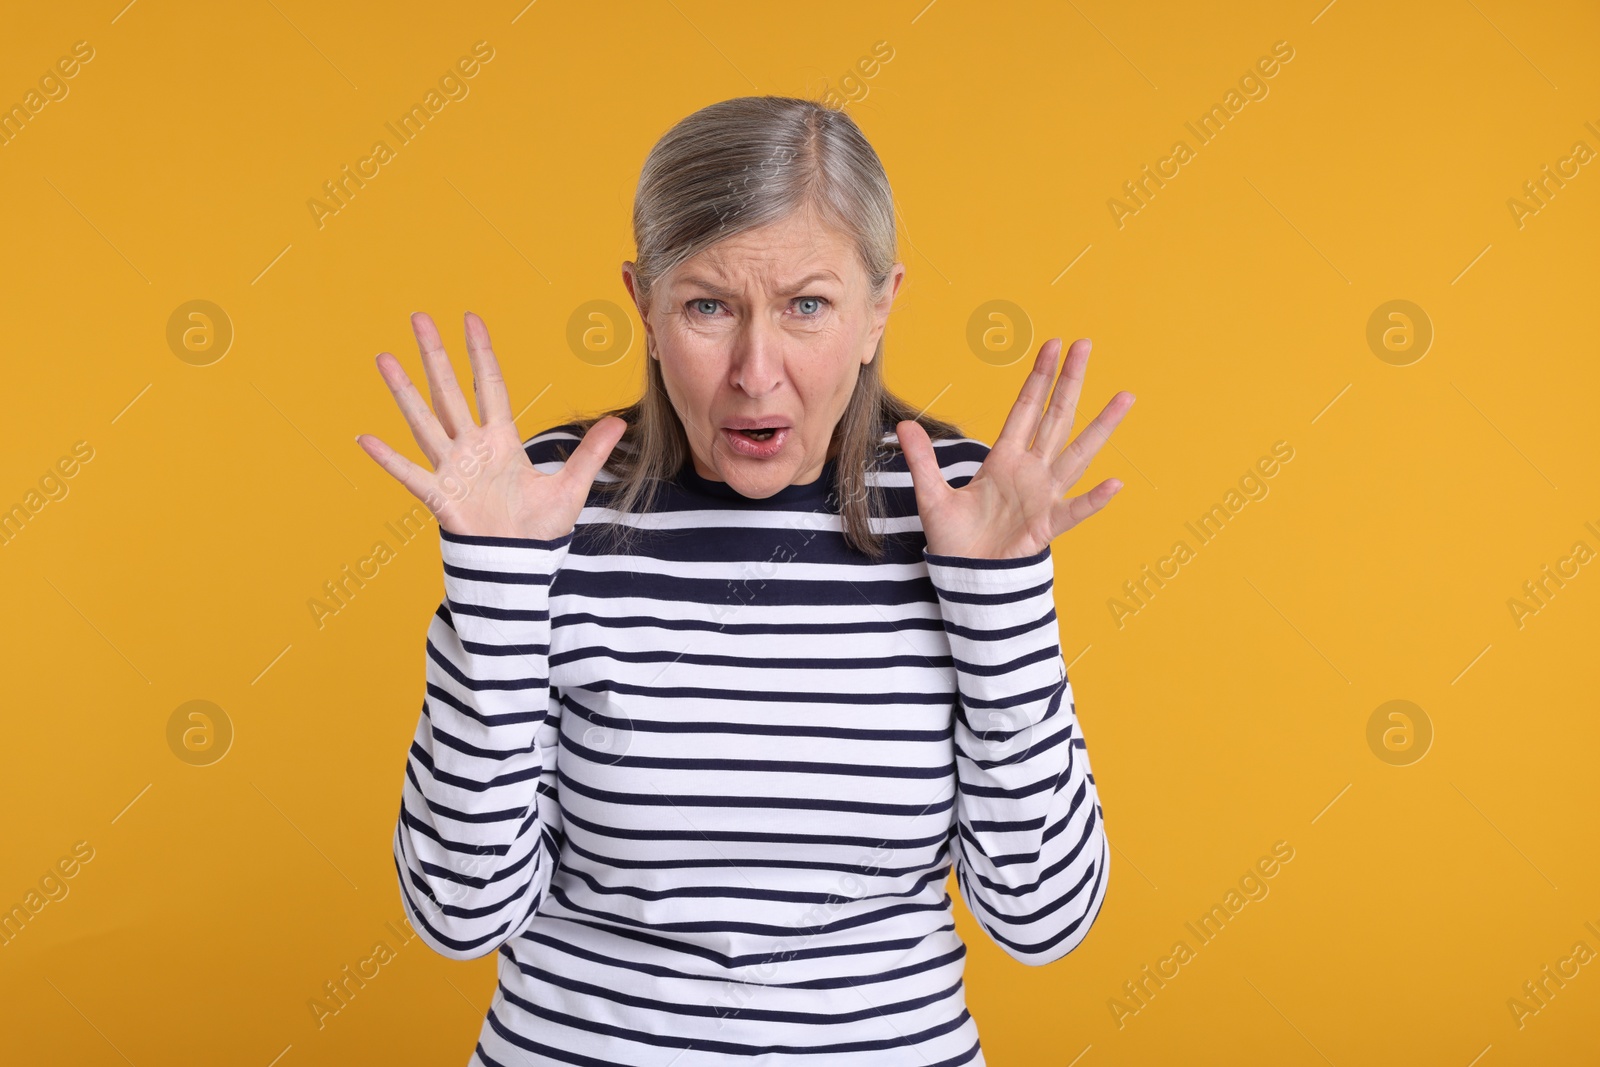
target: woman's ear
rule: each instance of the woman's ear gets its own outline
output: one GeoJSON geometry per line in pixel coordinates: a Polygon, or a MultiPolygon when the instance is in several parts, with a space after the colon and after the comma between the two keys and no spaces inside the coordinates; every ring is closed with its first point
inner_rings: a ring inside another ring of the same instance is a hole
{"type": "Polygon", "coordinates": [[[649,320],[648,311],[640,299],[635,276],[636,264],[632,261],[624,261],[622,265],[623,281],[643,324],[646,338],[647,357],[658,359],[654,343],[653,328],[649,320]]]}
{"type": "Polygon", "coordinates": [[[881,340],[893,302],[905,275],[905,267],[903,263],[895,263],[891,269],[883,289],[883,295],[872,305],[873,324],[871,333],[868,340],[870,348],[862,360],[863,365],[870,363],[875,356],[881,340]]]}

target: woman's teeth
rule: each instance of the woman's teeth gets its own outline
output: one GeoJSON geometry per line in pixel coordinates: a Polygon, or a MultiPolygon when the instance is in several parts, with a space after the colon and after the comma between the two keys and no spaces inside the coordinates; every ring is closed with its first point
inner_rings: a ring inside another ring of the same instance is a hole
{"type": "Polygon", "coordinates": [[[747,436],[759,441],[763,441],[769,439],[775,432],[775,428],[764,428],[762,429],[750,429],[739,431],[747,436]]]}

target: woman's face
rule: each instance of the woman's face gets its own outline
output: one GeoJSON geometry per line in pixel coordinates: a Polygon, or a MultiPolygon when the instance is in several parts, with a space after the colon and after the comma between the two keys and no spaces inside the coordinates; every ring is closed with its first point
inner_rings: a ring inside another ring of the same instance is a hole
{"type": "MultiPolygon", "coordinates": [[[[673,269],[656,286],[649,306],[638,309],[660,365],[668,396],[686,430],[696,472],[707,479],[723,481],[748,498],[765,498],[788,485],[815,482],[830,454],[832,435],[845,410],[862,366],[871,362],[905,268],[895,263],[882,299],[874,302],[851,240],[803,211],[786,220],[726,238],[673,269]],[[779,427],[764,442],[739,431],[753,426],[779,427]]],[[[625,283],[638,304],[632,261],[623,265],[625,283]]]]}

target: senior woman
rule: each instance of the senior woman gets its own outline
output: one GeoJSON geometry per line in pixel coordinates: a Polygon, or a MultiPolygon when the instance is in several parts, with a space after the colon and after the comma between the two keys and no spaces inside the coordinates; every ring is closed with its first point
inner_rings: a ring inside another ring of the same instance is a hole
{"type": "Polygon", "coordinates": [[[452,959],[499,953],[498,985],[470,1063],[491,1065],[983,1064],[963,985],[964,951],[945,886],[951,869],[980,927],[1016,960],[1044,965],[1075,949],[1100,911],[1107,890],[1108,840],[1059,645],[1050,542],[1106,505],[1122,484],[1114,479],[1064,499],[1134,399],[1123,391],[1068,445],[1090,344],[1073,343],[1056,378],[1060,339],[1045,342],[992,449],[916,409],[883,386],[884,330],[900,281],[890,187],[877,155],[849,116],[810,101],[769,95],[716,102],[675,124],[645,160],[633,211],[638,258],[622,269],[647,337],[646,382],[637,403],[520,438],[485,324],[469,312],[464,324],[480,423],[474,419],[429,317],[412,316],[434,410],[387,352],[376,360],[432,472],[366,434],[361,446],[438,517],[446,594],[427,630],[426,693],[407,761],[393,851],[406,912],[425,943],[452,959]]]}

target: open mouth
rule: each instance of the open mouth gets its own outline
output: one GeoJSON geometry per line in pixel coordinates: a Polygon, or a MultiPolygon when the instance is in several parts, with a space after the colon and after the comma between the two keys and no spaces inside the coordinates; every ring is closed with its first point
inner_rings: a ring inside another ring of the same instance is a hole
{"type": "Polygon", "coordinates": [[[725,427],[722,431],[730,447],[739,454],[756,459],[772,458],[781,452],[792,430],[788,425],[778,425],[735,429],[725,427]]]}

